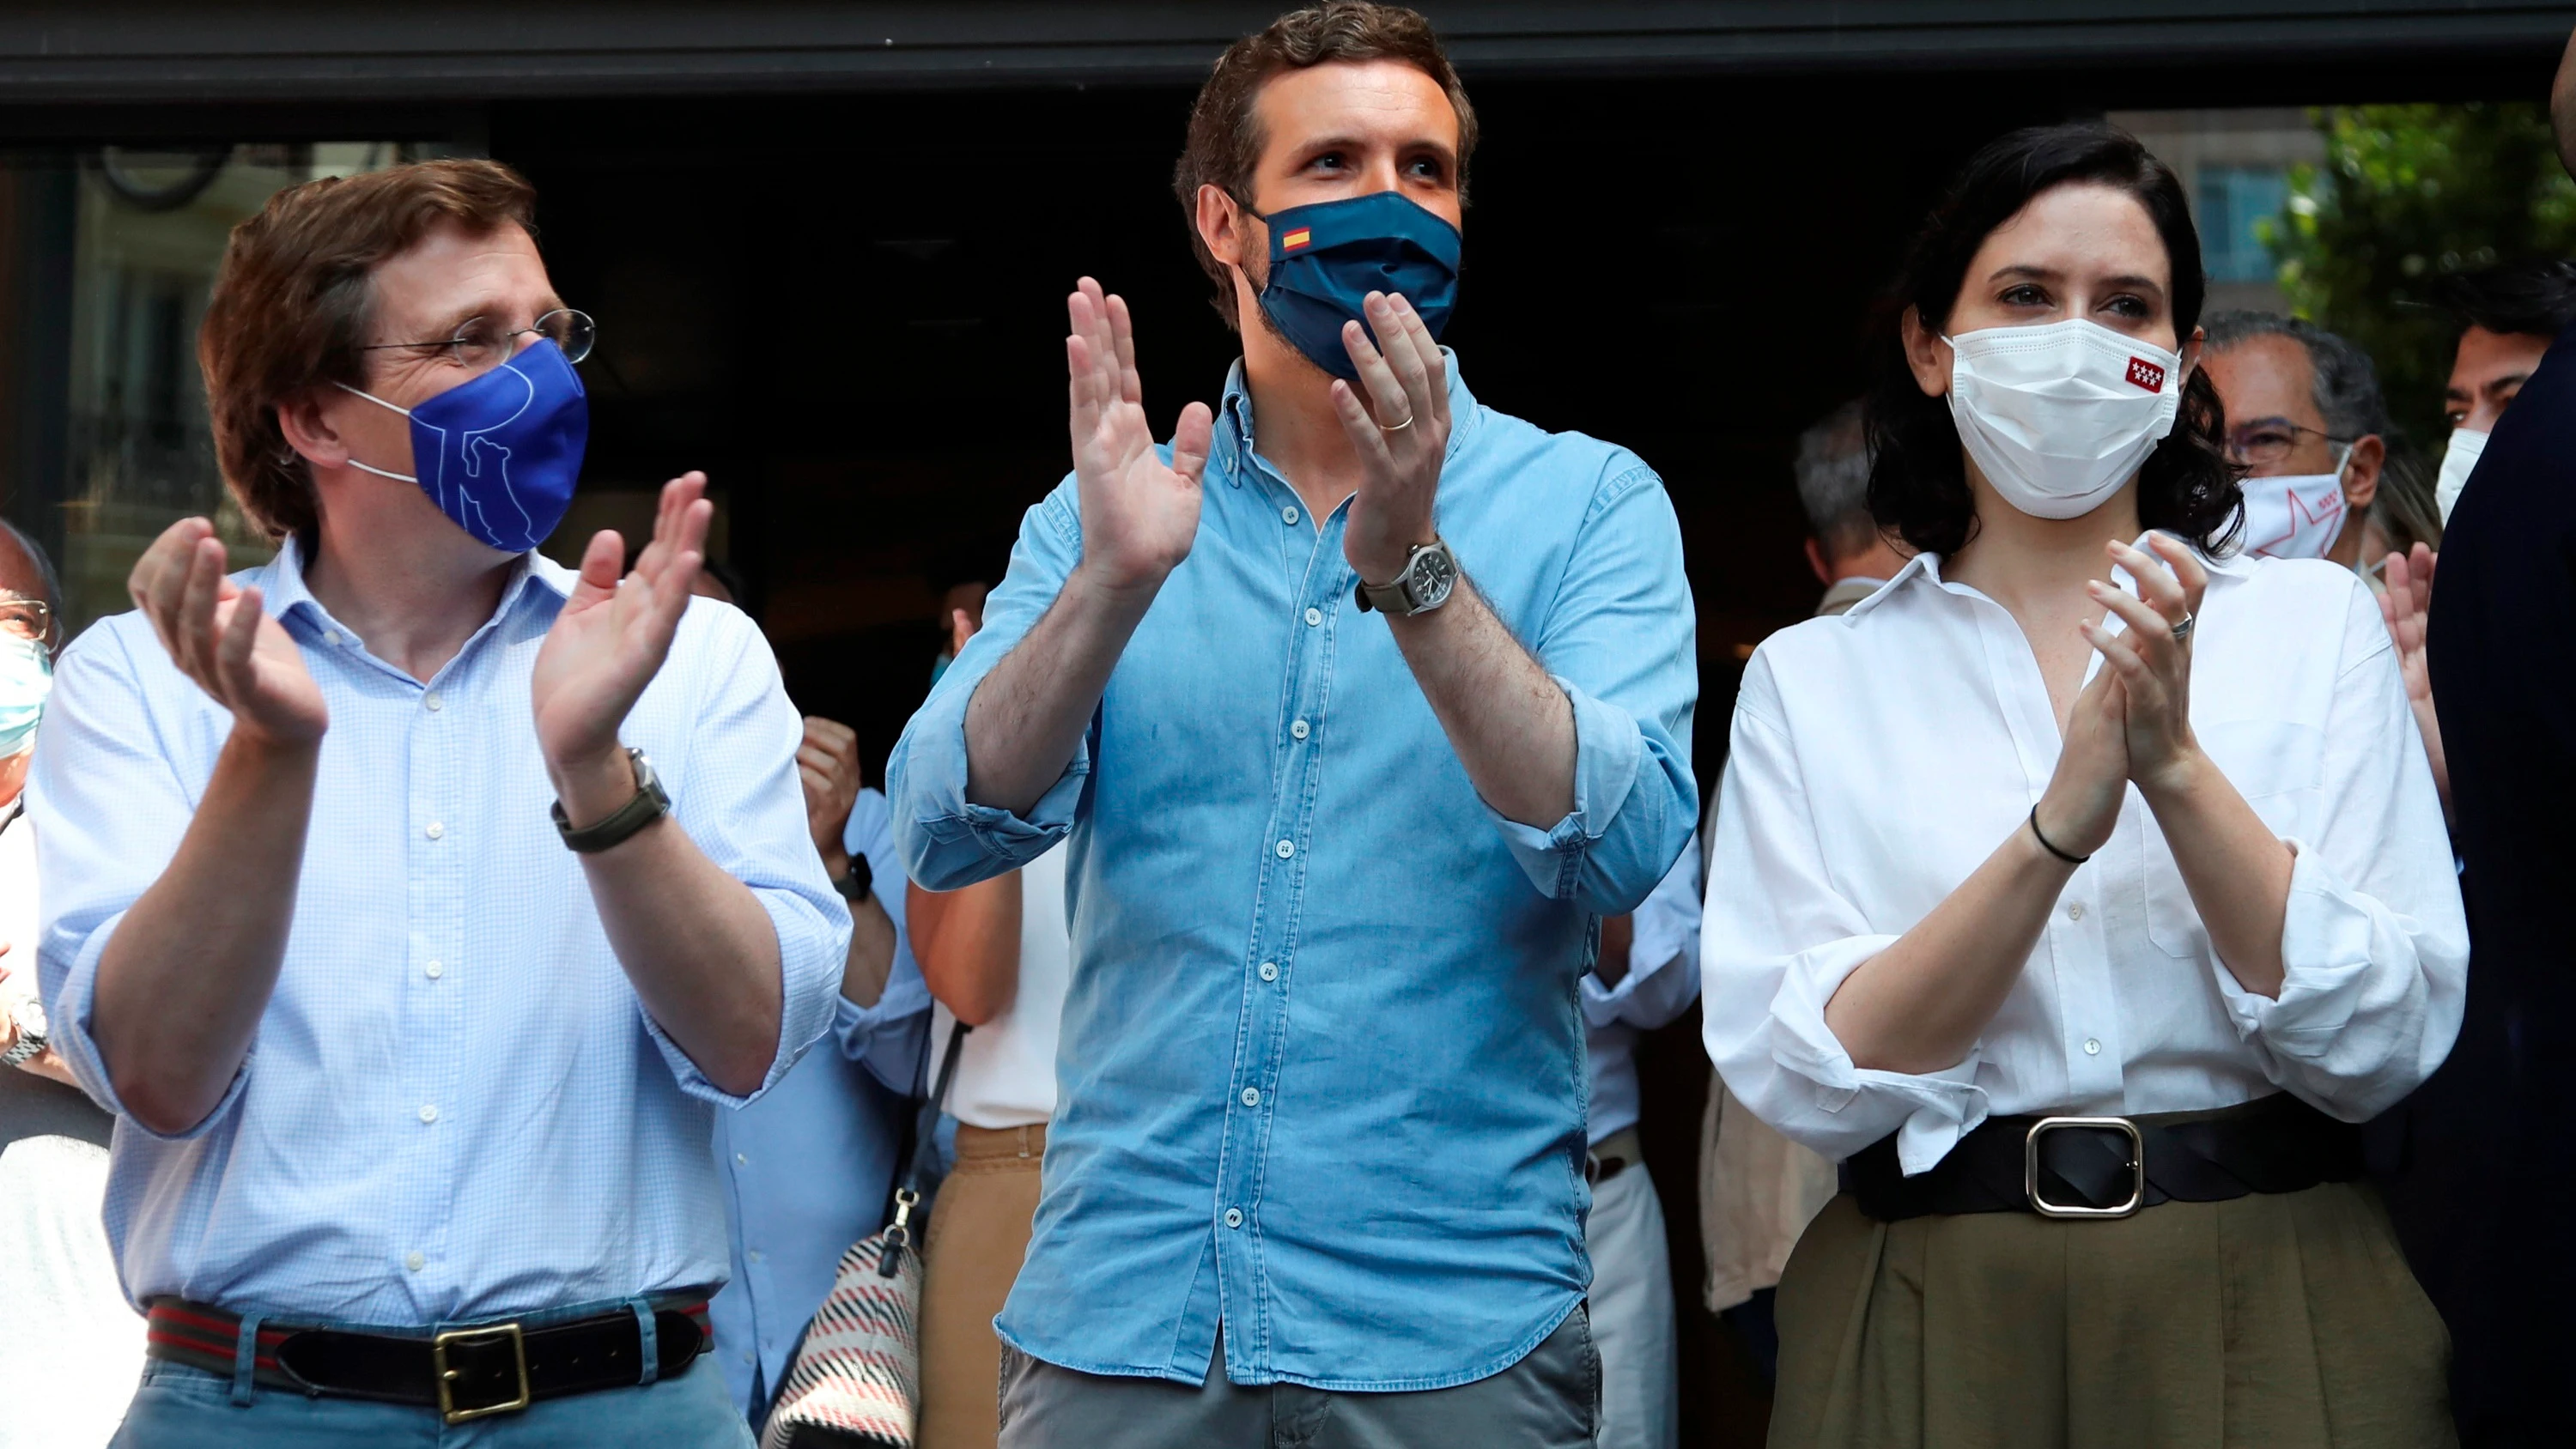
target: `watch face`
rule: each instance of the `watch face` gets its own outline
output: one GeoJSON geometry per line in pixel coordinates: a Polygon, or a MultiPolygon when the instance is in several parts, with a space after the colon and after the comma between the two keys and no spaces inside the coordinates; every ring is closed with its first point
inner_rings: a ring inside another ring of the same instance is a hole
{"type": "Polygon", "coordinates": [[[1454,587],[1456,576],[1455,565],[1445,549],[1435,548],[1416,555],[1408,572],[1407,587],[1417,609],[1427,609],[1444,603],[1454,587]]]}

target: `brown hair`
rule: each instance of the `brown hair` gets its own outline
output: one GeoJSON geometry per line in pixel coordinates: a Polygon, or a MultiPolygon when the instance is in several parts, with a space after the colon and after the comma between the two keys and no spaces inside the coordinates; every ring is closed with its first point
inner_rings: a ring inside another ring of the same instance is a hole
{"type": "Polygon", "coordinates": [[[198,342],[220,472],[245,514],[274,540],[318,525],[317,503],[305,462],[288,446],[277,419],[277,405],[331,382],[364,387],[363,345],[373,319],[372,272],[446,222],[480,236],[510,223],[533,232],[534,190],[515,170],[489,160],[439,160],[346,177],[326,177],[281,191],[258,214],[234,228],[215,281],[198,342]]]}
{"type": "Polygon", "coordinates": [[[1203,185],[1215,185],[1249,211],[1252,205],[1248,187],[1266,141],[1254,109],[1259,92],[1272,76],[1321,64],[1394,60],[1413,65],[1441,86],[1458,119],[1459,191],[1464,196],[1467,163],[1477,140],[1476,118],[1465,91],[1428,21],[1412,9],[1360,0],[1327,0],[1281,16],[1263,31],[1238,40],[1217,59],[1192,109],[1185,148],[1174,172],[1174,190],[1189,223],[1193,254],[1218,289],[1214,304],[1230,326],[1237,326],[1235,293],[1228,267],[1208,250],[1195,225],[1198,192],[1203,185]]]}

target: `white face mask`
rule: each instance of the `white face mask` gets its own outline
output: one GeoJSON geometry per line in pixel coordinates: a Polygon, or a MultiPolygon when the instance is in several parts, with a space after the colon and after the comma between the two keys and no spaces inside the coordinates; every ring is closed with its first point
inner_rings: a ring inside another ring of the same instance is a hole
{"type": "Polygon", "coordinates": [[[2034,516],[2063,520],[2087,514],[2126,483],[2175,423],[2183,380],[2179,355],[2080,318],[2046,325],[1982,329],[1949,339],[1955,356],[1948,404],[1965,448],[2007,503],[2034,516]]]}
{"type": "Polygon", "coordinates": [[[2441,519],[2447,528],[2453,510],[2473,471],[2488,440],[2488,434],[2460,427],[2451,431],[2438,472],[2436,487],[2436,500],[2441,519]]]}
{"type": "Polygon", "coordinates": [[[2240,547],[2246,556],[2282,558],[2323,558],[2340,535],[2347,516],[2342,481],[2352,445],[2346,444],[2331,474],[2248,477],[2242,483],[2245,511],[2240,547]]]}

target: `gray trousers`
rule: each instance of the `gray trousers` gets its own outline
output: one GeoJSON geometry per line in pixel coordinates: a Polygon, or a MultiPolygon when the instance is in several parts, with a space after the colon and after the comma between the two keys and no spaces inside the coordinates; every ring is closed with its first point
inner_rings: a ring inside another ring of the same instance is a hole
{"type": "Polygon", "coordinates": [[[1481,1380],[1444,1389],[1403,1392],[1339,1392],[1285,1384],[1251,1387],[1234,1385],[1225,1377],[1222,1341],[1204,1383],[1196,1388],[1159,1379],[1093,1375],[1046,1363],[1002,1346],[999,1449],[1166,1449],[1170,1446],[1216,1449],[1413,1449],[1417,1446],[1475,1445],[1482,1449],[1585,1449],[1596,1441],[1602,1369],[1581,1307],[1516,1365],[1481,1380]]]}

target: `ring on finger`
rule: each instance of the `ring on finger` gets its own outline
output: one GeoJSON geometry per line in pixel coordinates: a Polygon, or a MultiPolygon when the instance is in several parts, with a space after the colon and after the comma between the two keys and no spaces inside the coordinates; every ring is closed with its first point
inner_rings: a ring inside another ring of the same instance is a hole
{"type": "Polygon", "coordinates": [[[2196,616],[2187,609],[2181,617],[2171,623],[2171,635],[2175,642],[2180,643],[2188,640],[2196,624],[2196,616]]]}
{"type": "Polygon", "coordinates": [[[1414,416],[1408,415],[1402,422],[1392,425],[1380,425],[1381,431],[1390,434],[1402,431],[1411,427],[1416,420],[1414,416]]]}

